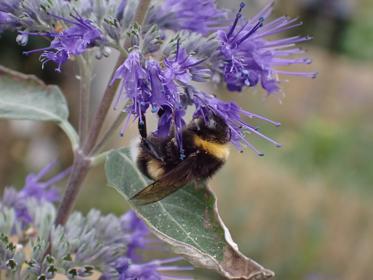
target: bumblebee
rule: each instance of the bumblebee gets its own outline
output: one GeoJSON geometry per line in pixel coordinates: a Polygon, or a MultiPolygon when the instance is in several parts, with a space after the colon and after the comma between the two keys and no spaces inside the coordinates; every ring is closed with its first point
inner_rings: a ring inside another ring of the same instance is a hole
{"type": "Polygon", "coordinates": [[[142,137],[139,147],[137,159],[137,166],[143,174],[154,181],[154,182],[137,193],[131,199],[136,205],[144,205],[156,202],[175,192],[190,182],[194,181],[196,182],[203,181],[211,177],[223,166],[229,155],[229,149],[228,144],[231,138],[230,130],[223,119],[216,115],[211,115],[207,123],[202,119],[195,119],[186,126],[181,133],[183,152],[181,157],[180,146],[177,142],[175,134],[163,138],[152,135],[148,137],[146,134],[146,122],[139,123],[139,132],[142,137]]]}

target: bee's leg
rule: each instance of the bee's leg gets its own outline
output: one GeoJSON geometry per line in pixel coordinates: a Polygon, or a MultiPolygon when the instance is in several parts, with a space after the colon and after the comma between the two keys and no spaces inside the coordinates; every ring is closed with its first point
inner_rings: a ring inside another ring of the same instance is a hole
{"type": "Polygon", "coordinates": [[[142,142],[144,146],[151,154],[154,158],[162,162],[164,162],[164,158],[161,156],[159,151],[156,149],[160,148],[158,147],[147,139],[142,139],[142,142]]]}
{"type": "Polygon", "coordinates": [[[141,139],[146,139],[147,137],[147,133],[146,118],[144,114],[142,114],[141,118],[139,118],[138,124],[138,128],[140,135],[143,138],[141,139]]]}
{"type": "Polygon", "coordinates": [[[161,155],[161,151],[158,150],[162,147],[154,143],[148,138],[142,138],[141,143],[143,147],[144,148],[156,159],[162,162],[164,162],[164,158],[161,155]]]}
{"type": "Polygon", "coordinates": [[[142,140],[143,147],[147,149],[154,157],[155,158],[163,162],[164,161],[163,157],[161,157],[159,152],[157,150],[157,146],[150,141],[149,140],[147,136],[147,131],[146,118],[144,114],[139,119],[138,125],[138,129],[142,140]]]}

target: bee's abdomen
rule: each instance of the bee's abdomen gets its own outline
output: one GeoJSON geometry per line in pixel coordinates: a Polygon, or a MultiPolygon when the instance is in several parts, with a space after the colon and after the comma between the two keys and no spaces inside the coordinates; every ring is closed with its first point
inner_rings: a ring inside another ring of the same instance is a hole
{"type": "Polygon", "coordinates": [[[157,180],[161,178],[165,173],[165,169],[161,161],[154,159],[152,159],[147,162],[147,167],[146,165],[148,176],[154,180],[157,180]]]}
{"type": "Polygon", "coordinates": [[[148,173],[147,164],[148,160],[149,162],[149,158],[141,149],[141,147],[140,146],[139,152],[136,163],[138,168],[143,174],[149,178],[151,178],[150,174],[148,173]]]}
{"type": "Polygon", "coordinates": [[[194,166],[192,167],[194,176],[197,179],[206,179],[211,177],[224,165],[225,161],[221,159],[216,158],[216,157],[204,152],[200,152],[198,155],[198,159],[195,162],[194,166]]]}
{"type": "Polygon", "coordinates": [[[156,180],[158,180],[165,172],[162,162],[156,159],[142,149],[141,144],[140,147],[139,153],[137,159],[137,166],[140,171],[146,176],[151,179],[156,180]]]}

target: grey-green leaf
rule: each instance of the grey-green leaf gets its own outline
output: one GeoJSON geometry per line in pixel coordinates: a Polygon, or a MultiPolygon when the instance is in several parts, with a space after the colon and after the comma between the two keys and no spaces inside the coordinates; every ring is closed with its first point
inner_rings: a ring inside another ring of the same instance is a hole
{"type": "Polygon", "coordinates": [[[77,134],[68,121],[69,112],[66,100],[60,89],[56,86],[48,86],[34,76],[26,75],[0,66],[0,118],[20,120],[53,121],[60,125],[62,129],[66,132],[74,147],[78,142],[78,138],[77,134]]]}
{"type": "MultiPolygon", "coordinates": [[[[182,255],[194,265],[216,270],[229,279],[268,279],[274,276],[273,272],[264,268],[251,259],[246,257],[239,252],[237,246],[233,241],[228,230],[222,221],[218,213],[216,198],[205,184],[192,183],[159,202],[144,206],[131,205],[150,227],[157,237],[171,245],[172,249],[177,253],[182,255]]],[[[106,173],[109,185],[115,188],[127,199],[149,184],[148,180],[140,173],[133,162],[127,149],[116,151],[110,153],[106,162],[106,173]]]]}

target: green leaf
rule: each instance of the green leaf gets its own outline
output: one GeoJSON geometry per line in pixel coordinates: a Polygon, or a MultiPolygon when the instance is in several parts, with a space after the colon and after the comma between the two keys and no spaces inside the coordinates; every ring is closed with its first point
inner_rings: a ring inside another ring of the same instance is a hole
{"type": "Polygon", "coordinates": [[[8,119],[21,120],[50,121],[55,122],[64,130],[71,141],[74,148],[76,148],[78,141],[78,135],[74,129],[68,121],[68,108],[66,100],[60,89],[56,86],[48,86],[34,76],[26,75],[0,66],[0,118],[8,119]]]}
{"type": "MultiPolygon", "coordinates": [[[[229,279],[268,279],[274,276],[273,272],[269,271],[250,259],[241,254],[232,239],[228,230],[222,221],[218,213],[216,199],[213,194],[205,184],[192,183],[159,202],[144,206],[131,205],[150,227],[157,237],[171,245],[172,249],[178,254],[182,255],[194,265],[216,270],[229,279]]],[[[110,152],[106,163],[106,173],[109,184],[127,199],[150,183],[141,173],[130,158],[128,149],[110,152]]]]}

